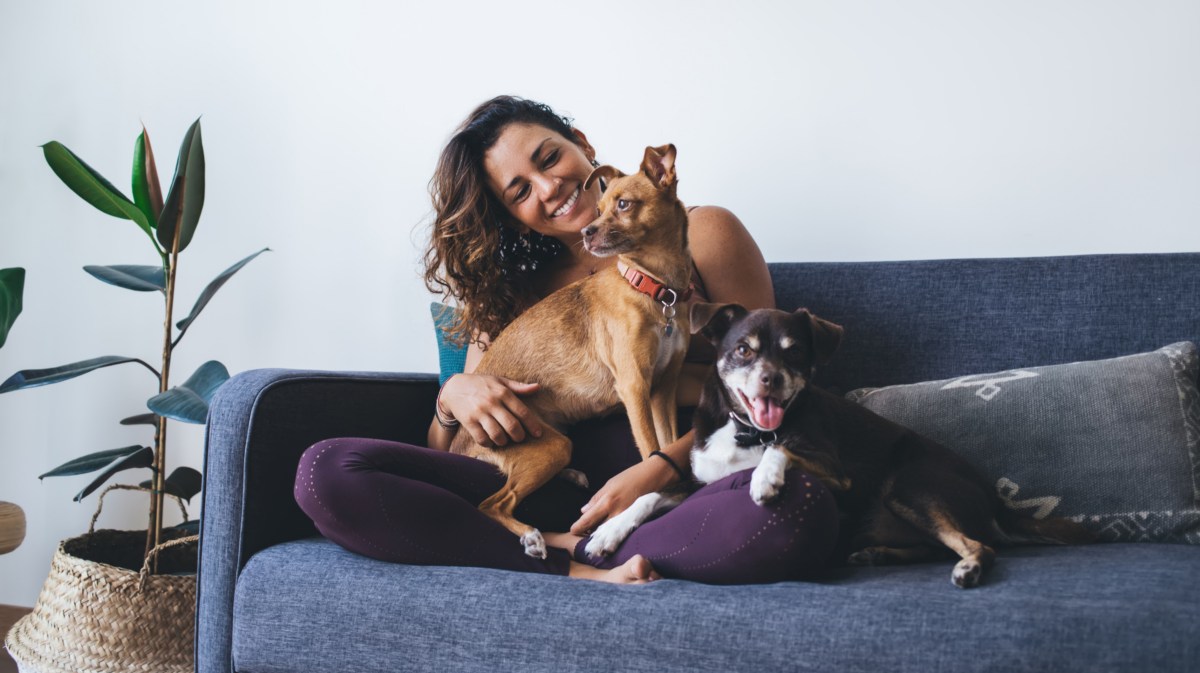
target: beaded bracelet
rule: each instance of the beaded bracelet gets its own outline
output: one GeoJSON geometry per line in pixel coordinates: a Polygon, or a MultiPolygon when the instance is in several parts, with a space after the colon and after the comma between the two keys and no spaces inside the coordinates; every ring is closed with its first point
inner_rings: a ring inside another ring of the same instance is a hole
{"type": "Polygon", "coordinates": [[[682,481],[686,481],[687,479],[686,475],[675,461],[671,457],[659,450],[656,450],[649,455],[653,456],[657,456],[665,460],[676,473],[682,481]]]}

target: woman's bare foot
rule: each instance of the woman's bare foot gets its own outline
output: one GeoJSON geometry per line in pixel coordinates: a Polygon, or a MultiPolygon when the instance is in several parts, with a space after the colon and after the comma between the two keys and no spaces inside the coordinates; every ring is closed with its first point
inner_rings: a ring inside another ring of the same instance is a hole
{"type": "Polygon", "coordinates": [[[593,567],[585,564],[572,561],[569,572],[570,577],[620,584],[644,584],[661,578],[646,558],[640,555],[635,555],[622,565],[608,570],[593,567]]]}

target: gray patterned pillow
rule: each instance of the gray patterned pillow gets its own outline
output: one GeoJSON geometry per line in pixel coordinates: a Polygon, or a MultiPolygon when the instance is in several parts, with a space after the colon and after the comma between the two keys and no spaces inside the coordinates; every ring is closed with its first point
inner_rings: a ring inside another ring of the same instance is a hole
{"type": "Polygon", "coordinates": [[[960,453],[994,483],[1002,499],[1011,507],[1040,517],[1052,514],[1075,519],[1112,541],[1155,541],[1200,543],[1200,395],[1197,391],[1197,347],[1185,341],[1152,352],[1107,360],[1028,368],[931,382],[852,391],[847,397],[960,453]]]}

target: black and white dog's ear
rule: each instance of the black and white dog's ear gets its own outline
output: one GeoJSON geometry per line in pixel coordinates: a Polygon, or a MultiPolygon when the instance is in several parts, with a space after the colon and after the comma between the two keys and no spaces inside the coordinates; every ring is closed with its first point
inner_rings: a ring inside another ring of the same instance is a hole
{"type": "Polygon", "coordinates": [[[840,344],[844,331],[841,326],[813,315],[808,309],[800,308],[792,314],[803,323],[807,323],[812,338],[814,363],[820,365],[828,363],[840,344]]]}
{"type": "Polygon", "coordinates": [[[696,302],[691,305],[689,316],[692,334],[701,334],[715,344],[719,344],[729,330],[730,326],[748,314],[748,310],[737,304],[724,304],[696,302]]]}

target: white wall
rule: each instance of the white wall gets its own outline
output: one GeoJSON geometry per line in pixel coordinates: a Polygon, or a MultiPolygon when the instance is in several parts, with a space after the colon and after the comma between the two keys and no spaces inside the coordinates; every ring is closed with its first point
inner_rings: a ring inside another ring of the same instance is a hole
{"type": "MultiPolygon", "coordinates": [[[[502,91],[542,99],[575,117],[606,161],[632,168],[646,144],[677,143],[682,197],[688,204],[722,204],[741,216],[770,260],[857,260],[1198,250],[1200,234],[1200,4],[1181,1],[831,2],[729,2],[502,3],[240,2],[67,2],[44,0],[0,4],[0,267],[27,266],[26,309],[0,355],[0,375],[112,353],[156,358],[161,320],[160,301],[100,284],[79,270],[84,264],[155,263],[150,246],[136,226],[95,212],[63,187],[41,159],[39,144],[59,139],[125,190],[139,121],[148,127],[166,181],[187,124],[202,113],[208,176],[205,210],[196,238],[183,257],[178,296],[183,316],[207,280],[261,246],[274,248],[242,271],[217,296],[176,352],[176,383],[207,359],[221,359],[233,372],[258,367],[434,371],[435,353],[416,263],[429,206],[426,188],[439,149],[454,126],[477,103],[502,91]]],[[[30,532],[22,548],[0,558],[0,603],[32,605],[58,539],[82,533],[96,501],[70,502],[86,477],[37,482],[36,475],[82,453],[149,441],[144,430],[118,427],[115,420],[138,412],[154,386],[147,371],[124,365],[66,383],[0,397],[0,500],[16,501],[28,512],[30,532]]],[[[174,424],[170,464],[201,465],[203,435],[198,427],[174,424]]],[[[144,527],[144,498],[118,494],[102,526],[144,527]]]]}

